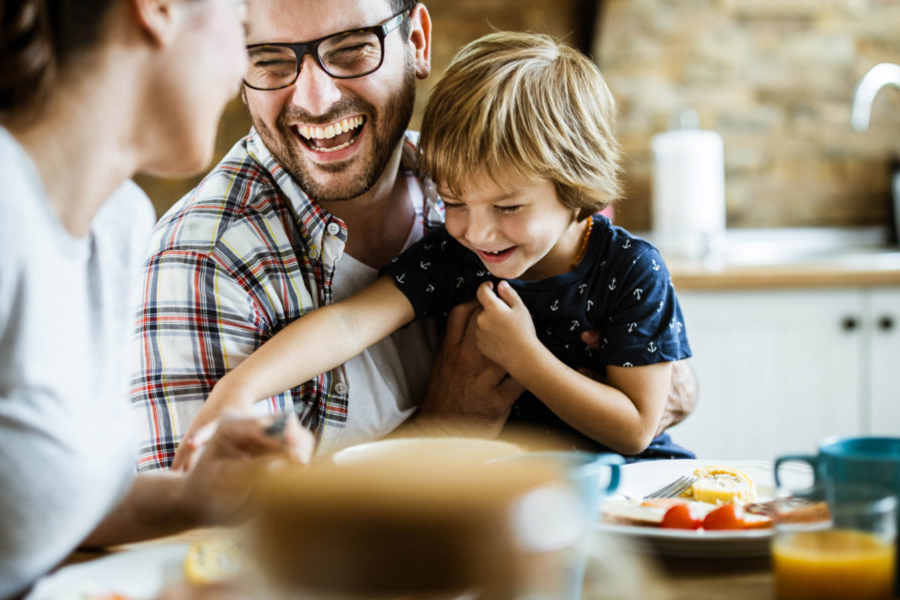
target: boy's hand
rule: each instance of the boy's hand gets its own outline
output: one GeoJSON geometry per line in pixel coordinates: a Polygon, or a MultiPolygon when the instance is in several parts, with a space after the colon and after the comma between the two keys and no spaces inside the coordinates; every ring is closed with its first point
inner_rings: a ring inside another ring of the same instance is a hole
{"type": "Polygon", "coordinates": [[[522,300],[508,282],[502,281],[498,284],[496,294],[490,281],[479,286],[476,296],[483,309],[476,317],[476,337],[478,348],[489,358],[512,372],[513,361],[520,359],[527,354],[527,348],[539,342],[536,335],[531,315],[522,300]]]}

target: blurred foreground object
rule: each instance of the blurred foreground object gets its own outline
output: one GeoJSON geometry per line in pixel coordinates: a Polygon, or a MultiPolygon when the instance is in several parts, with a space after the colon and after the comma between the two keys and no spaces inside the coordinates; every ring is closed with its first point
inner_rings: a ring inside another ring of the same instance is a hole
{"type": "Polygon", "coordinates": [[[446,438],[395,440],[367,447],[371,460],[345,461],[341,464],[318,463],[308,468],[292,467],[267,475],[260,487],[260,513],[257,527],[259,562],[266,571],[274,593],[309,595],[318,598],[389,598],[404,595],[433,598],[544,598],[558,600],[567,584],[567,560],[594,525],[594,518],[586,519],[578,492],[570,483],[565,469],[556,461],[489,460],[514,453],[517,447],[501,442],[446,438]]]}

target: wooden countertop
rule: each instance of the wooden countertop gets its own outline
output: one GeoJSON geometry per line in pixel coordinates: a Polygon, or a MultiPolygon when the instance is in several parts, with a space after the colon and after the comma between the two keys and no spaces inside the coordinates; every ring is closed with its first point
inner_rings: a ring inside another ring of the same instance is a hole
{"type": "Polygon", "coordinates": [[[900,285],[900,251],[882,251],[878,252],[856,253],[809,260],[798,260],[789,262],[765,264],[724,264],[706,266],[700,260],[666,259],[674,284],[679,291],[700,290],[729,290],[807,288],[812,287],[855,287],[900,285]]]}

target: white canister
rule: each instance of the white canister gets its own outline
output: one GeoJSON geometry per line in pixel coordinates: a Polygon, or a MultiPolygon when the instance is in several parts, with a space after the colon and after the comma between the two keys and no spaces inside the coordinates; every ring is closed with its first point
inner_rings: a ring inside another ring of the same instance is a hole
{"type": "Polygon", "coordinates": [[[724,242],[725,226],[724,147],[721,135],[716,132],[697,129],[684,129],[665,132],[652,137],[653,167],[653,239],[663,254],[688,258],[708,259],[720,251],[724,242]]]}

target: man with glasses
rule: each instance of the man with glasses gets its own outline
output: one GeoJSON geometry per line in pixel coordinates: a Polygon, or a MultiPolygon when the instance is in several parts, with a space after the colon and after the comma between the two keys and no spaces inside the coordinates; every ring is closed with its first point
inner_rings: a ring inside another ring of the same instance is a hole
{"type": "MultiPolygon", "coordinates": [[[[133,380],[133,404],[144,427],[138,468],[166,467],[215,382],[284,326],[308,311],[351,295],[376,278],[378,269],[442,220],[441,206],[433,187],[416,174],[414,133],[406,131],[413,110],[415,79],[429,76],[431,23],[425,5],[407,0],[249,0],[248,65],[243,93],[254,127],[195,189],[179,202],[159,222],[144,280],[143,309],[139,319],[141,365],[133,380]]],[[[417,411],[415,423],[498,431],[522,388],[476,350],[468,323],[474,304],[452,312],[440,350],[434,323],[416,322],[340,367],[267,402],[268,411],[294,410],[317,435],[320,454],[385,436],[417,411]]]]}

